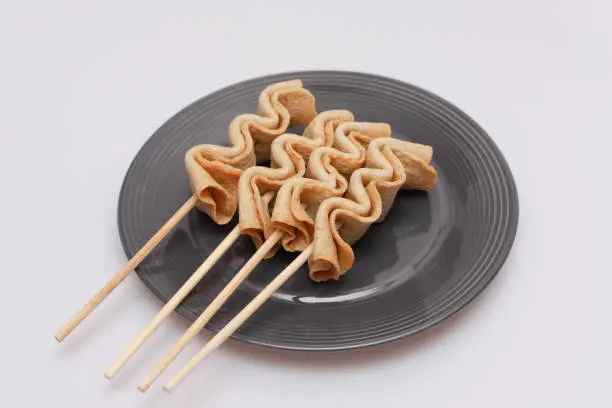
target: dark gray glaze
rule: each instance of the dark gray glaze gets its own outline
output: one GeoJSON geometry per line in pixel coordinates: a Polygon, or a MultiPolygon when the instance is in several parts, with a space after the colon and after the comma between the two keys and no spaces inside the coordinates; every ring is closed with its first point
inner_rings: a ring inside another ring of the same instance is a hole
{"type": "MultiPolygon", "coordinates": [[[[279,348],[302,350],[340,350],[379,344],[404,337],[425,329],[455,313],[482,291],[502,266],[512,246],[518,223],[518,201],[516,189],[509,167],[495,144],[477,124],[450,103],[424,90],[399,81],[369,74],[329,71],[312,71],[273,75],[244,82],[225,88],[195,102],[170,119],[150,138],[137,155],[128,171],[121,191],[118,216],[120,236],[127,256],[131,257],[190,195],[188,177],[184,168],[184,154],[190,146],[202,143],[227,144],[227,126],[238,113],[257,112],[257,95],[268,84],[298,77],[316,97],[318,112],[333,109],[350,109],[359,121],[379,121],[391,124],[394,137],[431,145],[435,148],[433,164],[439,173],[438,185],[430,192],[401,192],[385,222],[373,226],[365,237],[354,246],[356,258],[355,266],[337,282],[312,283],[305,268],[288,281],[233,337],[249,343],[279,348]]],[[[165,303],[236,223],[220,227],[196,209],[186,218],[137,269],[137,273],[150,290],[165,303]]],[[[254,252],[251,242],[242,236],[176,311],[182,316],[193,321],[254,252]]],[[[216,332],[297,255],[282,252],[274,258],[263,262],[240,287],[207,327],[216,332]]]]}

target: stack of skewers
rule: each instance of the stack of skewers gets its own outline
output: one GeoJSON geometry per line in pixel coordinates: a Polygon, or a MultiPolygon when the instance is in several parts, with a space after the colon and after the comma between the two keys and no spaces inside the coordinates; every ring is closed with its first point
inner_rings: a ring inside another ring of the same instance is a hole
{"type": "Polygon", "coordinates": [[[301,253],[283,270],[241,311],[198,352],[188,364],[174,376],[164,388],[170,390],[189,374],[199,362],[228,338],[277,290],[307,262],[312,281],[337,280],[352,267],[355,258],[351,245],[362,237],[373,223],[383,221],[400,189],[431,190],[437,178],[437,173],[430,164],[433,152],[431,147],[392,138],[390,125],[382,123],[355,122],[353,113],[345,110],[331,110],[316,114],[315,97],[297,80],[269,85],[259,96],[258,115],[242,114],[233,119],[229,127],[230,147],[211,145],[194,146],[186,154],[185,162],[194,194],[85,307],[55,335],[60,342],[103,301],[106,297],[195,206],[219,224],[227,224],[238,210],[239,223],[216,248],[121,355],[104,375],[112,379],[242,234],[249,235],[257,249],[253,255],[206,308],[139,386],[143,393],[167,369],[192,338],[199,333],[220,308],[263,259],[273,257],[279,249],[301,253]],[[307,125],[302,136],[286,133],[289,126],[307,125]],[[256,166],[270,161],[270,167],[256,166]]]}

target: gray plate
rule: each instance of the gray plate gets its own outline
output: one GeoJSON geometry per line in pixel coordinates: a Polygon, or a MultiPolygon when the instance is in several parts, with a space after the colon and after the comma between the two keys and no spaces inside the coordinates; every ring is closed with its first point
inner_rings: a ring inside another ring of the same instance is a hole
{"type": "MultiPolygon", "coordinates": [[[[478,125],[453,105],[426,91],[408,84],[379,76],[348,72],[313,71],[273,75],[236,84],[198,100],[167,121],[140,150],[128,171],[121,192],[118,215],[120,236],[127,256],[131,257],[191,194],[183,161],[184,153],[190,146],[201,143],[227,144],[227,128],[231,119],[241,112],[256,112],[257,95],[267,84],[298,77],[316,97],[318,110],[349,109],[361,121],[379,121],[391,124],[394,137],[431,145],[434,149],[434,165],[440,174],[437,184],[431,193],[400,192],[386,222],[375,226],[355,246],[356,264],[340,281],[315,284],[309,280],[306,270],[296,274],[232,337],[246,342],[278,348],[306,350],[339,350],[379,344],[407,336],[429,327],[458,311],[483,290],[500,269],[512,246],[518,222],[518,198],[511,172],[496,145],[478,125]]],[[[151,291],[165,303],[235,224],[219,226],[195,209],[136,271],[151,291]]],[[[176,311],[185,318],[193,321],[254,251],[249,239],[242,237],[176,311]]],[[[283,252],[259,266],[207,326],[216,332],[297,255],[283,252]]]]}

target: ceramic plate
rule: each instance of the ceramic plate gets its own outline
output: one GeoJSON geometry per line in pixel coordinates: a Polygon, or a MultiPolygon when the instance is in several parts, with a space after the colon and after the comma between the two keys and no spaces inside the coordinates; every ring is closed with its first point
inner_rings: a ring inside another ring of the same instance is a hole
{"type": "MultiPolygon", "coordinates": [[[[233,337],[249,343],[285,349],[308,350],[338,350],[374,345],[405,337],[425,329],[455,313],[481,292],[500,270],[512,246],[518,222],[518,201],[516,189],[509,167],[493,141],[478,124],[453,105],[432,93],[400,81],[367,74],[329,71],[312,71],[272,75],[232,85],[196,101],[170,119],[154,133],[136,156],[125,178],[119,202],[118,217],[120,236],[127,256],[131,257],[190,195],[188,176],[184,168],[184,154],[190,146],[203,143],[227,144],[227,125],[236,114],[257,111],[257,95],[268,84],[299,77],[315,96],[318,110],[349,109],[361,121],[379,121],[391,124],[394,137],[430,145],[434,148],[433,166],[440,172],[437,184],[432,192],[400,192],[386,221],[371,228],[366,236],[354,245],[356,259],[354,267],[337,282],[312,283],[305,268],[290,279],[233,337]]],[[[182,222],[137,269],[138,276],[161,301],[167,301],[236,223],[220,227],[195,209],[182,222]]],[[[176,311],[187,319],[193,321],[254,252],[250,239],[242,236],[176,311]]],[[[207,326],[210,330],[217,331],[297,255],[282,252],[258,267],[207,326]]]]}

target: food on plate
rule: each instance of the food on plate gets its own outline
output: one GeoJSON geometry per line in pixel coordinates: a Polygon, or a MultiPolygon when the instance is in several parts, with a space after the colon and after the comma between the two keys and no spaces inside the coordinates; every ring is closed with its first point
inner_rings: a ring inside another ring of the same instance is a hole
{"type": "Polygon", "coordinates": [[[238,181],[243,171],[257,163],[267,163],[271,158],[270,148],[276,138],[285,133],[288,127],[308,124],[316,116],[315,97],[303,87],[301,80],[293,80],[270,85],[262,91],[259,97],[258,114],[241,114],[234,118],[230,124],[228,133],[231,146],[224,146],[205,144],[192,147],[186,154],[185,163],[190,179],[193,194],[198,200],[196,206],[202,211],[206,213],[218,224],[225,224],[231,220],[237,208],[238,202],[238,181]]]}
{"type": "Polygon", "coordinates": [[[309,274],[313,281],[336,280],[352,266],[355,258],[351,245],[362,237],[373,223],[383,221],[393,203],[399,189],[412,189],[428,191],[432,189],[437,179],[437,172],[430,164],[433,152],[432,148],[422,149],[416,155],[408,142],[390,138],[372,140],[368,148],[365,167],[354,172],[351,178],[347,194],[344,198],[335,197],[325,200],[320,206],[316,216],[312,255],[309,260],[309,274]]]}

